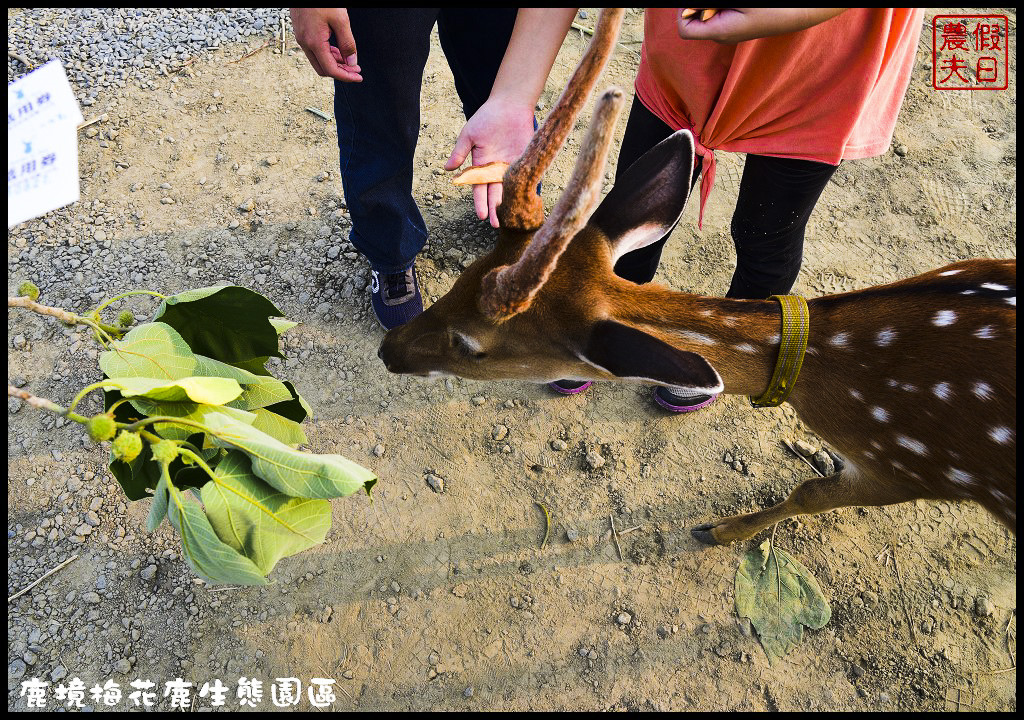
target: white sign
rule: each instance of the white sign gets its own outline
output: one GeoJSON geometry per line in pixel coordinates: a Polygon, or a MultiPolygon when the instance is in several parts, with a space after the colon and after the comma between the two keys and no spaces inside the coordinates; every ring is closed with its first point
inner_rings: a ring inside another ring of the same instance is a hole
{"type": "Polygon", "coordinates": [[[8,228],[80,199],[78,163],[77,126],[83,119],[60,61],[54,60],[8,86],[8,228]]]}

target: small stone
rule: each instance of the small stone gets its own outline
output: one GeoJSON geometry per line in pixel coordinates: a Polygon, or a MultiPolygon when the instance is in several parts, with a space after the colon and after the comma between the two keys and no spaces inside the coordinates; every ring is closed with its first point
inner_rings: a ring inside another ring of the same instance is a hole
{"type": "Polygon", "coordinates": [[[617,617],[616,620],[619,625],[627,625],[632,621],[632,617],[629,613],[625,612],[620,612],[617,617]]]}
{"type": "Polygon", "coordinates": [[[579,531],[575,528],[568,528],[566,531],[566,537],[569,542],[574,542],[578,539],[580,535],[579,531]]]}
{"type": "Polygon", "coordinates": [[[432,474],[427,474],[426,479],[427,483],[436,493],[444,493],[444,480],[439,476],[432,474]]]}
{"type": "Polygon", "coordinates": [[[474,396],[472,399],[472,403],[477,406],[481,406],[485,403],[486,399],[484,396],[474,396]]]}
{"type": "Polygon", "coordinates": [[[378,457],[382,457],[385,452],[385,448],[383,444],[378,443],[374,446],[373,451],[374,456],[378,457]]]}
{"type": "Polygon", "coordinates": [[[895,154],[901,157],[905,157],[908,153],[908,149],[906,145],[900,144],[895,147],[895,154]]]}
{"type": "Polygon", "coordinates": [[[114,667],[115,671],[121,674],[126,674],[130,672],[132,668],[132,663],[126,658],[121,658],[115,663],[114,667]]]}
{"type": "Polygon", "coordinates": [[[24,676],[27,671],[26,663],[20,659],[15,659],[9,664],[8,671],[9,683],[12,679],[15,680],[24,676]]]}
{"type": "Polygon", "coordinates": [[[562,451],[566,449],[566,444],[562,439],[556,439],[551,441],[550,445],[553,450],[558,451],[562,451]]]}
{"type": "Polygon", "coordinates": [[[343,677],[350,680],[354,678],[354,674],[353,671],[349,670],[345,670],[343,673],[343,677]]]}
{"type": "Polygon", "coordinates": [[[606,461],[596,450],[591,450],[587,452],[585,460],[591,469],[597,469],[603,466],[606,461]]]}
{"type": "Polygon", "coordinates": [[[987,597],[981,596],[975,600],[975,613],[980,617],[989,617],[993,615],[995,609],[993,604],[987,597]]]}
{"type": "Polygon", "coordinates": [[[808,442],[802,439],[799,439],[794,442],[795,449],[802,455],[806,457],[811,457],[817,453],[818,449],[808,442]]]}
{"type": "Polygon", "coordinates": [[[468,586],[464,583],[455,586],[452,590],[452,594],[460,598],[464,598],[468,590],[468,586]]]}
{"type": "Polygon", "coordinates": [[[467,686],[463,692],[463,696],[466,698],[471,698],[474,694],[474,688],[471,686],[467,686]]]}
{"type": "Polygon", "coordinates": [[[506,425],[498,424],[493,427],[491,435],[494,440],[499,441],[503,440],[507,436],[509,431],[506,425]]]}
{"type": "Polygon", "coordinates": [[[140,573],[140,577],[144,580],[148,581],[152,580],[155,576],[157,571],[157,565],[151,564],[144,568],[140,573]]]}

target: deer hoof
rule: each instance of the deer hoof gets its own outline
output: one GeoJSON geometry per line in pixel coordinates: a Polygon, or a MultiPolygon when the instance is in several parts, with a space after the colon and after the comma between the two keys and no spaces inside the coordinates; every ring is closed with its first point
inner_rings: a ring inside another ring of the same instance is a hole
{"type": "Polygon", "coordinates": [[[717,541],[711,532],[715,525],[711,523],[705,523],[691,528],[691,533],[694,538],[705,545],[714,546],[722,544],[717,541]]]}

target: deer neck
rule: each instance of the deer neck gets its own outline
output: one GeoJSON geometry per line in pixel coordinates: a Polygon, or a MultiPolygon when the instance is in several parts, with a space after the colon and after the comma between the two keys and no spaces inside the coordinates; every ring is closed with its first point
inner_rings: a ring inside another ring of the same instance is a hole
{"type": "Polygon", "coordinates": [[[725,393],[758,396],[766,390],[771,379],[780,347],[781,313],[779,303],[773,300],[740,300],[706,297],[671,291],[651,284],[640,286],[632,285],[613,305],[616,319],[646,332],[679,349],[700,354],[713,366],[722,378],[725,393]]]}

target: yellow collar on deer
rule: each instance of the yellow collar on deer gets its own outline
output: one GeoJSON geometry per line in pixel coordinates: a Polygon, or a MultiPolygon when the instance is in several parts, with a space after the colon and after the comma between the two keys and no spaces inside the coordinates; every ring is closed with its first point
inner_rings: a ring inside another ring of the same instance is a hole
{"type": "Polygon", "coordinates": [[[773,407],[781,405],[787,398],[795,384],[801,368],[809,334],[809,314],[806,299],[796,295],[774,295],[770,298],[779,301],[782,309],[782,335],[780,351],[769,387],[760,397],[750,399],[753,407],[773,407]]]}

